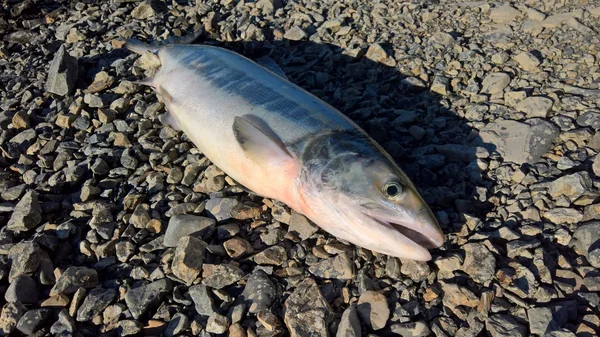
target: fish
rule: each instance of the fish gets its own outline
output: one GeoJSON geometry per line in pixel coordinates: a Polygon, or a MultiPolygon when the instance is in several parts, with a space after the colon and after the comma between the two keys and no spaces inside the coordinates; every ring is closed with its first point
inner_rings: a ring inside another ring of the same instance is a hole
{"type": "Polygon", "coordinates": [[[124,44],[129,51],[141,55],[149,53],[159,61],[160,65],[153,75],[138,82],[152,88],[165,104],[166,116],[164,122],[183,132],[209,160],[242,186],[259,196],[280,201],[335,237],[360,247],[389,256],[428,262],[432,257],[429,250],[441,247],[446,239],[434,214],[419,193],[414,184],[382,146],[339,110],[287,79],[282,70],[273,68],[273,62],[257,62],[228,49],[205,44],[171,43],[158,46],[131,39],[124,44]]]}

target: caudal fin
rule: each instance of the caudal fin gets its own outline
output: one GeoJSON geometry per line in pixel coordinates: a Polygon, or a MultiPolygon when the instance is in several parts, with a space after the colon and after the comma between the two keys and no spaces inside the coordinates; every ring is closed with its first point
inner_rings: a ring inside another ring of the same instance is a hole
{"type": "Polygon", "coordinates": [[[128,39],[125,44],[125,48],[129,50],[134,53],[141,55],[148,51],[152,53],[156,53],[158,51],[159,47],[146,44],[136,39],[131,38],[133,39],[128,39]]]}

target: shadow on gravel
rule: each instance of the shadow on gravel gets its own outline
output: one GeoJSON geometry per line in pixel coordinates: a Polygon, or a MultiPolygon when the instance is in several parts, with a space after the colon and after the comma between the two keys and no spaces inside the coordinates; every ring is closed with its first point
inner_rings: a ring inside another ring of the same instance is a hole
{"type": "MultiPolygon", "coordinates": [[[[363,55],[359,58],[344,54],[344,49],[333,45],[309,42],[277,41],[226,43],[208,40],[201,37],[193,44],[211,44],[229,49],[255,60],[265,56],[271,58],[283,70],[290,80],[346,114],[384,147],[413,181],[437,217],[445,233],[452,235],[459,231],[464,221],[459,214],[468,214],[481,219],[491,207],[486,197],[480,197],[476,193],[493,187],[492,181],[483,177],[477,165],[476,146],[484,142],[463,120],[456,112],[448,109],[448,99],[431,91],[422,80],[404,75],[400,71],[400,66],[392,67],[371,60],[363,55]]],[[[441,249],[453,251],[459,248],[447,245],[441,249]]],[[[432,255],[441,255],[439,251],[432,251],[432,255]]],[[[494,148],[485,143],[488,149],[494,148]]]]}

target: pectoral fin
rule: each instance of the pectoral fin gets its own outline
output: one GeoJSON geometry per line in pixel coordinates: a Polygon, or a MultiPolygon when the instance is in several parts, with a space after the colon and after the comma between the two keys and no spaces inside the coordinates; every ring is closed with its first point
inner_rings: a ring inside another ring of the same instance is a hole
{"type": "Polygon", "coordinates": [[[258,117],[252,115],[236,116],[233,125],[233,131],[236,139],[248,157],[255,162],[261,165],[269,163],[273,165],[283,164],[294,158],[288,151],[279,137],[258,117]]]}

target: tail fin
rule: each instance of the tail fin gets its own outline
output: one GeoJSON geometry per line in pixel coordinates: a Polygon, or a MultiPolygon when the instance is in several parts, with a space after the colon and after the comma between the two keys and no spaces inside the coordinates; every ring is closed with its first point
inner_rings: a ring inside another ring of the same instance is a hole
{"type": "Polygon", "coordinates": [[[156,44],[152,45],[144,43],[138,40],[133,38],[127,40],[124,47],[134,53],[141,55],[148,51],[156,54],[161,47],[167,44],[189,44],[193,42],[197,39],[203,34],[203,30],[199,30],[184,36],[178,38],[174,37],[171,37],[166,40],[156,44]]]}
{"type": "Polygon", "coordinates": [[[125,48],[129,50],[134,53],[141,55],[145,53],[146,51],[150,51],[152,53],[156,53],[159,49],[159,47],[146,44],[136,39],[128,39],[125,44],[125,48]]]}

